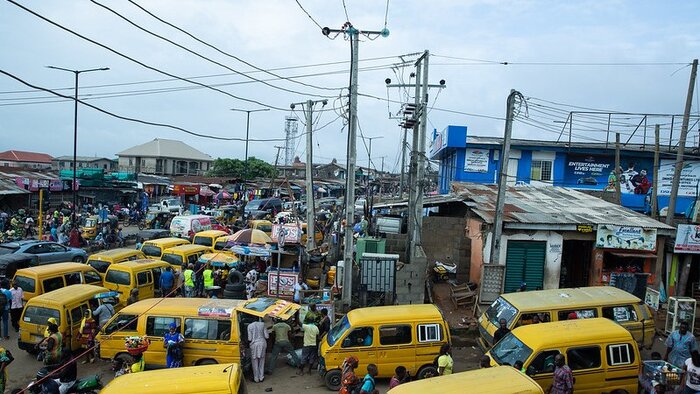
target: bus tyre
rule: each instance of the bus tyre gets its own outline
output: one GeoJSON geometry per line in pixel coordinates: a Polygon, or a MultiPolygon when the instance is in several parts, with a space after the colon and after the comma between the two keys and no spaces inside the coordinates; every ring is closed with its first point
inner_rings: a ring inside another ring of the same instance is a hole
{"type": "Polygon", "coordinates": [[[234,284],[227,284],[224,289],[230,292],[245,292],[246,288],[245,284],[243,283],[238,283],[234,284]]]}
{"type": "Polygon", "coordinates": [[[339,391],[341,387],[341,383],[342,375],[341,371],[339,369],[335,369],[326,372],[324,376],[324,381],[327,388],[332,391],[339,391]]]}
{"type": "Polygon", "coordinates": [[[432,365],[426,365],[419,369],[417,375],[417,379],[423,379],[436,376],[438,375],[438,372],[436,368],[432,365]]]}
{"type": "Polygon", "coordinates": [[[243,284],[244,282],[244,278],[243,274],[239,271],[235,270],[232,270],[229,275],[227,281],[228,284],[234,285],[239,283],[243,284]]]}

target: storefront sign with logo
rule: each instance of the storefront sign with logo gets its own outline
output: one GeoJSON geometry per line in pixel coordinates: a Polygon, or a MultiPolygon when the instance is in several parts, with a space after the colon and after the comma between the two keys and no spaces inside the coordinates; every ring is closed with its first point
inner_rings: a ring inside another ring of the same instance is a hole
{"type": "Polygon", "coordinates": [[[488,172],[489,156],[489,149],[467,149],[465,153],[465,157],[464,172],[473,172],[484,173],[488,172]]]}
{"type": "Polygon", "coordinates": [[[199,186],[195,185],[191,185],[175,184],[173,187],[173,194],[180,195],[184,194],[185,195],[195,195],[199,194],[200,188],[199,186]]]}
{"type": "Polygon", "coordinates": [[[278,273],[275,271],[271,271],[273,272],[268,272],[268,296],[279,297],[293,297],[294,293],[294,287],[297,283],[298,275],[297,273],[278,273]],[[277,283],[279,279],[279,294],[277,294],[277,283]]]}
{"type": "Polygon", "coordinates": [[[700,254],[700,225],[688,224],[679,224],[677,229],[674,249],[674,253],[685,253],[700,254]]]}
{"type": "Polygon", "coordinates": [[[300,242],[302,233],[301,228],[294,224],[283,224],[285,225],[274,224],[272,228],[271,238],[273,242],[279,242],[278,237],[282,228],[284,229],[284,244],[292,244],[300,242]]]}
{"type": "Polygon", "coordinates": [[[593,226],[591,225],[577,225],[576,231],[582,233],[592,233],[593,231],[593,226]]]}
{"type": "Polygon", "coordinates": [[[611,225],[599,225],[596,236],[596,247],[608,249],[622,249],[646,251],[655,251],[656,247],[657,233],[657,229],[645,229],[638,227],[611,225]]]}

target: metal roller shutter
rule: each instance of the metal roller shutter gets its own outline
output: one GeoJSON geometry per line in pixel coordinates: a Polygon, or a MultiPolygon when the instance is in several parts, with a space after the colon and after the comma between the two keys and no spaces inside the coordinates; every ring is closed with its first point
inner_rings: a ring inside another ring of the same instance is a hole
{"type": "Polygon", "coordinates": [[[505,293],[517,291],[523,281],[526,283],[529,290],[542,289],[546,248],[546,242],[534,241],[508,241],[507,247],[506,268],[504,290],[505,293]]]}

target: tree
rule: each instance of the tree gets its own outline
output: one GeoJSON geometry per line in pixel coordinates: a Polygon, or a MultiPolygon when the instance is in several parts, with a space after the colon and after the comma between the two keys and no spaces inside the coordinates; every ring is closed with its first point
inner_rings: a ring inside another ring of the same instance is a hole
{"type": "Polygon", "coordinates": [[[213,176],[229,177],[250,179],[260,177],[267,178],[276,176],[277,172],[273,165],[254,157],[249,157],[247,164],[247,169],[245,162],[239,159],[217,158],[213,163],[208,175],[213,176]]]}

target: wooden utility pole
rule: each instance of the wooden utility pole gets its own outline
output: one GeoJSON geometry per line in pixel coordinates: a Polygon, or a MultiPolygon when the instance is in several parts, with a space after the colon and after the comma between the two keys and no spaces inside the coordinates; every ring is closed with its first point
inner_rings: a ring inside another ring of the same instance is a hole
{"type": "Polygon", "coordinates": [[[522,95],[517,91],[512,89],[507,99],[507,109],[503,145],[499,170],[499,180],[496,205],[496,209],[494,219],[489,261],[492,264],[499,264],[500,242],[502,233],[504,209],[506,196],[508,175],[507,173],[511,141],[512,129],[515,107],[515,97],[522,95]]]}
{"type": "Polygon", "coordinates": [[[652,175],[651,218],[658,220],[658,182],[659,164],[660,142],[660,125],[656,123],[655,128],[655,142],[654,161],[652,175]]]}
{"type": "Polygon", "coordinates": [[[675,214],[676,201],[680,182],[680,178],[683,166],[685,148],[688,131],[689,116],[691,110],[696,76],[698,63],[698,59],[694,59],[692,65],[691,73],[687,95],[678,148],[677,155],[673,177],[673,181],[666,219],[666,224],[673,225],[673,221],[675,214]]]}
{"type": "Polygon", "coordinates": [[[620,155],[620,133],[616,133],[615,152],[615,173],[616,177],[615,186],[615,202],[619,205],[621,205],[621,173],[620,168],[621,170],[620,155]]]}

